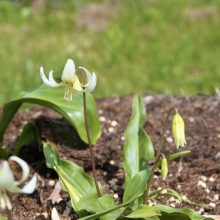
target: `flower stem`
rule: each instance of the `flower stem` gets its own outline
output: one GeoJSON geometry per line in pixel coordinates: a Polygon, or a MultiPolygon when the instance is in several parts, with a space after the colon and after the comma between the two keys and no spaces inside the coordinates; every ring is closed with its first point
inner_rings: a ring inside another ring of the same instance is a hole
{"type": "Polygon", "coordinates": [[[152,181],[152,177],[153,179],[154,172],[158,166],[160,161],[162,148],[163,142],[164,144],[165,135],[168,125],[169,117],[173,110],[175,110],[176,109],[172,108],[167,112],[163,125],[162,133],[159,142],[159,144],[154,164],[151,169],[147,183],[147,186],[143,196],[144,198],[144,203],[146,203],[148,199],[149,195],[150,188],[152,181]]]}
{"type": "Polygon", "coordinates": [[[89,147],[90,152],[91,162],[93,173],[94,180],[97,193],[97,196],[100,197],[101,197],[101,195],[98,184],[96,173],[95,162],[93,148],[91,141],[91,140],[88,124],[87,110],[86,103],[86,92],[83,92],[83,103],[84,113],[85,127],[88,141],[89,147]]]}

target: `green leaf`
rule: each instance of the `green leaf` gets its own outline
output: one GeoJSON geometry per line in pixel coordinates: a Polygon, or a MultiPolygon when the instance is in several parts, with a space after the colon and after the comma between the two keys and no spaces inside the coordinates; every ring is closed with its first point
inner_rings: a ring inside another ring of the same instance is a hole
{"type": "Polygon", "coordinates": [[[47,165],[49,168],[53,168],[57,173],[63,185],[70,195],[72,204],[74,208],[77,213],[80,213],[79,200],[85,197],[96,195],[96,191],[95,184],[93,178],[89,176],[85,173],[84,169],[73,162],[65,160],[61,160],[54,146],[53,145],[44,143],[43,147],[47,165]]]}
{"type": "MultiPolygon", "coordinates": [[[[80,200],[78,206],[79,204],[79,208],[83,210],[83,209],[89,211],[87,212],[96,213],[101,213],[107,211],[116,207],[114,200],[112,195],[106,195],[99,198],[98,199],[96,195],[92,195],[94,196],[85,197],[80,200]]],[[[124,209],[122,208],[113,211],[100,217],[101,220],[111,220],[115,219],[120,216],[124,209]]]]}
{"type": "Polygon", "coordinates": [[[145,169],[136,174],[128,183],[125,189],[123,196],[123,202],[126,202],[132,199],[137,197],[144,192],[146,185],[146,184],[150,171],[149,169],[145,169]]]}
{"type": "Polygon", "coordinates": [[[151,141],[149,137],[146,133],[143,128],[143,126],[146,120],[146,112],[144,104],[140,96],[135,96],[132,107],[132,114],[128,124],[128,126],[125,133],[125,143],[123,149],[123,165],[125,172],[125,188],[126,188],[128,184],[134,176],[138,174],[141,170],[144,170],[146,166],[148,161],[153,158],[154,154],[154,149],[151,141]]]}
{"type": "Polygon", "coordinates": [[[158,216],[160,215],[159,211],[157,210],[153,207],[145,205],[142,204],[141,206],[140,204],[136,210],[132,211],[133,212],[125,217],[129,218],[145,218],[149,217],[158,216]]]}
{"type": "Polygon", "coordinates": [[[7,220],[8,218],[0,214],[0,220],[7,220]]]}
{"type": "Polygon", "coordinates": [[[167,155],[166,157],[168,161],[173,160],[177,158],[182,157],[188,154],[189,153],[191,152],[189,151],[183,151],[179,152],[167,155]]]}
{"type": "Polygon", "coordinates": [[[8,158],[10,154],[10,153],[6,145],[2,146],[0,148],[0,158],[2,159],[6,159],[4,160],[8,159],[8,158]]]}
{"type": "MultiPolygon", "coordinates": [[[[205,217],[200,215],[194,211],[190,209],[186,208],[173,208],[163,205],[157,205],[153,207],[158,210],[161,213],[160,220],[195,220],[203,220],[208,219],[205,217]]],[[[210,220],[212,219],[210,218],[209,218],[210,220]]]]}
{"type": "Polygon", "coordinates": [[[15,147],[15,151],[14,154],[17,155],[22,147],[26,145],[40,146],[41,141],[40,136],[38,129],[34,123],[33,122],[29,122],[31,123],[26,124],[19,138],[16,143],[15,147]]]}
{"type": "MultiPolygon", "coordinates": [[[[21,93],[19,97],[12,101],[4,105],[2,117],[0,121],[0,141],[2,144],[4,134],[7,127],[10,122],[17,111],[23,103],[29,103],[41,105],[52,109],[62,115],[66,119],[68,120],[71,125],[75,128],[79,135],[82,140],[86,143],[88,143],[85,128],[84,121],[83,106],[83,102],[82,93],[76,91],[73,95],[73,101],[69,102],[63,99],[64,93],[64,87],[55,88],[51,88],[43,85],[37,89],[31,92],[25,92],[21,93]]],[[[99,121],[97,113],[95,100],[91,94],[87,94],[87,108],[88,114],[89,128],[91,135],[92,143],[95,144],[101,133],[99,121]]]]}

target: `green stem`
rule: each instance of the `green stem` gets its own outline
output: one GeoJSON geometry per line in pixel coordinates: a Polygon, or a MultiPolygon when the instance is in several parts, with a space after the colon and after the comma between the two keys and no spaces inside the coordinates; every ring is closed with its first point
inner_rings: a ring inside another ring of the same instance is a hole
{"type": "Polygon", "coordinates": [[[171,108],[167,113],[165,120],[164,120],[162,133],[160,138],[159,143],[158,149],[155,160],[153,167],[151,169],[149,177],[147,182],[147,186],[143,196],[144,198],[144,203],[146,203],[148,199],[149,195],[150,188],[152,181],[154,173],[154,172],[158,166],[159,164],[161,155],[162,147],[163,144],[165,139],[165,133],[167,129],[169,120],[169,117],[173,110],[176,110],[173,108],[171,108]]]}
{"type": "Polygon", "coordinates": [[[84,111],[85,127],[87,136],[89,147],[90,154],[91,160],[92,169],[93,173],[94,180],[97,193],[97,196],[100,197],[101,197],[101,195],[98,184],[96,172],[95,163],[93,148],[91,141],[90,132],[89,133],[88,119],[87,115],[86,98],[86,94],[87,93],[83,92],[83,103],[84,111]]]}

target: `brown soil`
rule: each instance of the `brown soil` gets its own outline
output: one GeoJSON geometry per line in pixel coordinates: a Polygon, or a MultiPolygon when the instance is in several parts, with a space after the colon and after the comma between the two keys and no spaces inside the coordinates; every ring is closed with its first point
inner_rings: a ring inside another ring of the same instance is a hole
{"type": "MultiPolygon", "coordinates": [[[[163,95],[146,95],[144,98],[148,114],[148,120],[145,126],[146,131],[149,133],[155,146],[157,146],[161,132],[163,115],[170,107],[177,107],[184,118],[186,123],[187,150],[191,150],[191,153],[183,159],[182,165],[182,170],[178,172],[180,168],[180,161],[174,161],[169,164],[169,178],[165,181],[161,180],[159,170],[155,173],[153,187],[155,189],[161,186],[175,189],[182,195],[197,203],[207,204],[203,208],[195,206],[190,207],[204,214],[220,214],[220,208],[219,196],[220,192],[220,164],[220,98],[213,96],[179,97],[174,97],[163,95]]],[[[100,182],[105,185],[106,191],[114,193],[114,197],[120,200],[123,190],[123,181],[124,175],[122,165],[122,158],[123,134],[127,124],[131,111],[132,96],[118,98],[110,98],[98,101],[98,106],[100,118],[103,130],[102,135],[95,148],[95,156],[97,163],[98,177],[100,182]]],[[[38,186],[36,192],[31,195],[27,195],[11,194],[10,196],[13,206],[12,215],[13,219],[21,220],[40,219],[50,219],[51,209],[56,206],[61,219],[77,219],[76,214],[68,208],[67,201],[69,201],[68,194],[61,192],[62,200],[56,204],[46,200],[51,193],[57,180],[56,173],[46,168],[44,159],[41,147],[31,146],[27,146],[23,148],[20,156],[26,160],[32,167],[32,175],[37,172],[38,176],[38,186]]],[[[57,114],[45,108],[39,107],[35,107],[28,110],[18,112],[9,127],[5,136],[5,142],[12,149],[17,138],[23,126],[28,122],[34,120],[39,128],[41,133],[42,139],[47,139],[56,144],[60,154],[61,158],[70,159],[84,167],[87,172],[91,174],[91,168],[87,150],[77,149],[73,149],[74,145],[86,147],[79,139],[77,134],[72,137],[73,130],[66,121],[57,114]]],[[[164,152],[176,152],[174,144],[172,140],[170,130],[166,134],[166,142],[164,148],[164,152]]],[[[165,204],[175,207],[190,206],[186,204],[180,204],[173,198],[166,197],[160,198],[159,202],[165,204]]],[[[1,209],[1,213],[5,214],[1,209]]]]}

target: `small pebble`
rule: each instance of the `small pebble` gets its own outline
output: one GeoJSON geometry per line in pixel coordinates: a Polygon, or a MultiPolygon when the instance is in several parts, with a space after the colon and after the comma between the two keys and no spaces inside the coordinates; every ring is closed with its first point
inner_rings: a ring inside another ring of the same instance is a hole
{"type": "Polygon", "coordinates": [[[214,201],[219,201],[219,195],[217,194],[215,194],[213,200],[214,201]]]}
{"type": "Polygon", "coordinates": [[[208,193],[209,195],[210,191],[209,189],[205,189],[206,193],[208,193]]]}
{"type": "Polygon", "coordinates": [[[216,206],[216,204],[214,203],[209,203],[209,206],[215,208],[216,206]]]}
{"type": "Polygon", "coordinates": [[[196,121],[195,120],[193,117],[189,117],[189,121],[192,122],[196,121]]]}
{"type": "Polygon", "coordinates": [[[180,189],[181,187],[181,185],[177,185],[177,188],[180,189]]]}
{"type": "Polygon", "coordinates": [[[207,177],[205,176],[200,176],[200,179],[205,182],[206,180],[207,182],[207,177]]]}
{"type": "Polygon", "coordinates": [[[200,208],[198,212],[200,215],[203,214],[204,214],[204,209],[202,208],[200,208]]]}
{"type": "Polygon", "coordinates": [[[121,140],[124,141],[125,139],[124,135],[123,137],[122,135],[121,140]]]}
{"type": "Polygon", "coordinates": [[[113,160],[111,160],[109,161],[110,165],[115,165],[115,161],[113,160]]]}
{"type": "Polygon", "coordinates": [[[103,110],[99,110],[98,113],[101,114],[103,113],[103,110]]]}
{"type": "Polygon", "coordinates": [[[212,177],[210,177],[209,180],[209,182],[214,182],[216,180],[212,177]]]}
{"type": "Polygon", "coordinates": [[[173,143],[173,141],[172,137],[167,137],[166,140],[168,143],[173,143]]]}
{"type": "Polygon", "coordinates": [[[206,188],[207,186],[208,185],[204,182],[200,180],[199,180],[197,184],[197,185],[203,187],[201,188],[206,188]]]}
{"type": "Polygon", "coordinates": [[[55,185],[55,181],[53,180],[49,180],[48,183],[49,186],[54,186],[55,185]]]}
{"type": "Polygon", "coordinates": [[[118,123],[116,122],[118,121],[113,120],[111,123],[112,128],[113,127],[116,127],[118,123]]]}
{"type": "Polygon", "coordinates": [[[105,172],[104,170],[103,175],[106,176],[107,174],[106,170],[105,172]]]}
{"type": "Polygon", "coordinates": [[[177,200],[173,197],[171,197],[167,200],[170,202],[173,202],[177,200]]]}
{"type": "Polygon", "coordinates": [[[114,194],[113,197],[116,199],[119,197],[118,194],[114,194]]]}
{"type": "Polygon", "coordinates": [[[170,206],[171,207],[175,208],[177,206],[173,203],[171,203],[170,206]]]}
{"type": "Polygon", "coordinates": [[[106,120],[107,119],[103,116],[102,116],[100,117],[99,118],[100,122],[105,122],[106,120]]]}
{"type": "Polygon", "coordinates": [[[113,133],[115,129],[113,127],[109,127],[108,131],[111,133],[113,133]]]}
{"type": "Polygon", "coordinates": [[[220,159],[220,152],[218,152],[215,156],[216,159],[220,159]]]}

